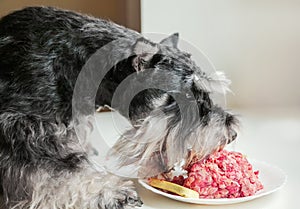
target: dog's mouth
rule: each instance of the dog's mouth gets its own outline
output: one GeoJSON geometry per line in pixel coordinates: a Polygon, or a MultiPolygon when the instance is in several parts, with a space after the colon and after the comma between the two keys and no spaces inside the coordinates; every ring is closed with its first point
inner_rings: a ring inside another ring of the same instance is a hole
{"type": "MultiPolygon", "coordinates": [[[[160,151],[156,151],[152,153],[152,155],[141,164],[141,168],[139,169],[138,176],[139,178],[143,178],[150,177],[167,172],[173,169],[174,166],[177,162],[174,164],[170,164],[168,158],[166,149],[167,149],[166,145],[164,142],[163,147],[160,151]]],[[[223,150],[225,146],[231,143],[236,139],[237,135],[237,134],[234,130],[230,130],[232,131],[229,131],[229,136],[223,140],[219,140],[219,145],[214,148],[210,153],[205,152],[205,149],[201,150],[197,150],[191,149],[186,150],[186,157],[180,160],[185,162],[185,165],[190,165],[196,158],[198,162],[207,158],[213,153],[223,150]]]]}
{"type": "MultiPolygon", "coordinates": [[[[194,150],[190,149],[191,150],[187,150],[187,154],[185,158],[181,159],[180,162],[176,162],[175,164],[169,165],[168,162],[168,158],[165,152],[154,152],[151,156],[141,167],[139,171],[138,176],[139,178],[143,178],[152,177],[160,174],[167,173],[172,170],[173,170],[177,163],[184,162],[183,168],[186,167],[191,164],[196,160],[199,161],[204,160],[210,156],[210,154],[204,154],[204,152],[198,152],[194,150]]],[[[224,144],[215,149],[212,153],[222,150],[225,146],[225,144],[224,144]]]]}

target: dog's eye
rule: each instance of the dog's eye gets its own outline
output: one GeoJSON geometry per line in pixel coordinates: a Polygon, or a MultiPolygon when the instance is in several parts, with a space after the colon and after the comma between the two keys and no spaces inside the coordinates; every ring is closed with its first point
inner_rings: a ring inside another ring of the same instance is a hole
{"type": "Polygon", "coordinates": [[[153,66],[162,60],[162,55],[158,54],[155,54],[150,61],[150,65],[153,66]]]}

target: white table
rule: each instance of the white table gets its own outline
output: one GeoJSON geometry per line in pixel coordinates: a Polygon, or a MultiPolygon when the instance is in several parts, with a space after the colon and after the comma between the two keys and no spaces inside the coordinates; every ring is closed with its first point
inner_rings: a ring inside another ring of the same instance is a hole
{"type": "MultiPolygon", "coordinates": [[[[257,199],[251,201],[238,204],[216,206],[202,205],[197,205],[178,202],[158,195],[148,191],[137,184],[138,191],[144,203],[142,209],[176,209],[195,208],[224,209],[299,209],[299,192],[296,188],[300,188],[300,181],[297,179],[300,178],[300,110],[286,111],[288,110],[257,110],[255,111],[240,111],[242,116],[242,122],[243,126],[239,137],[235,143],[235,150],[243,153],[252,158],[270,163],[278,166],[286,172],[288,176],[287,184],[279,191],[273,194],[257,199]]],[[[114,127],[112,118],[118,120],[113,113],[101,113],[97,115],[97,121],[98,127],[92,136],[93,144],[97,143],[98,136],[96,132],[100,130],[102,137],[106,138],[108,143],[113,144],[118,134],[122,132],[121,127],[117,133],[114,127]]],[[[126,122],[120,123],[126,126],[126,122]]],[[[98,147],[100,150],[104,148],[98,147]]]]}

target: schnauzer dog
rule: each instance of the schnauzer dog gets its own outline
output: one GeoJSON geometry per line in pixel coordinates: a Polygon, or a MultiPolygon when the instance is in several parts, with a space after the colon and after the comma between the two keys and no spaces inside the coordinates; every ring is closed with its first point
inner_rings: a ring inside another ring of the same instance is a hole
{"type": "MultiPolygon", "coordinates": [[[[112,174],[104,169],[98,171],[90,160],[89,149],[84,137],[78,137],[74,128],[76,120],[72,110],[72,98],[77,78],[88,59],[99,49],[115,40],[128,40],[132,45],[121,44],[115,53],[131,55],[117,63],[107,73],[99,86],[95,97],[94,108],[107,105],[124,115],[128,112],[119,102],[112,106],[113,95],[122,81],[132,74],[136,74],[135,82],[141,82],[138,77],[146,74],[147,82],[158,80],[162,83],[169,79],[165,89],[154,88],[145,89],[134,96],[129,106],[129,118],[134,125],[132,129],[123,134],[109,152],[108,157],[115,159],[119,167],[133,165],[138,169],[138,177],[144,177],[165,172],[181,159],[185,159],[191,149],[198,150],[203,158],[236,138],[237,120],[235,116],[215,105],[210,97],[211,93],[226,88],[228,81],[222,73],[207,74],[193,62],[190,55],[177,48],[178,34],[174,34],[158,43],[151,42],[138,33],[108,21],[49,7],[29,7],[5,16],[0,21],[0,178],[1,192],[6,208],[39,209],[88,209],[93,208],[112,209],[133,208],[142,204],[131,181],[112,174]],[[185,101],[182,105],[179,101],[185,101]]],[[[85,112],[78,112],[76,116],[89,117],[85,112]]],[[[102,63],[110,61],[102,59],[102,63]]]]}

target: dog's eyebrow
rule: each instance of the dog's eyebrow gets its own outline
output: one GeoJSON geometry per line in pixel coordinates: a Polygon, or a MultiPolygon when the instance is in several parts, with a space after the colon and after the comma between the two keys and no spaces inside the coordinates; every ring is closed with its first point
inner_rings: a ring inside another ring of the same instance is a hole
{"type": "Polygon", "coordinates": [[[138,40],[135,45],[133,50],[135,54],[139,55],[152,54],[152,55],[157,53],[159,50],[158,46],[155,44],[145,40],[138,40]]]}
{"type": "Polygon", "coordinates": [[[215,93],[213,92],[225,94],[230,91],[229,85],[231,84],[231,81],[227,79],[224,73],[220,71],[217,71],[213,73],[208,75],[206,73],[202,72],[198,73],[198,72],[193,73],[191,76],[197,88],[205,91],[211,93],[215,93]]]}

